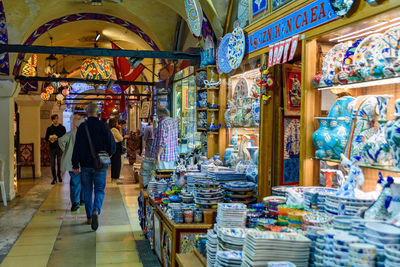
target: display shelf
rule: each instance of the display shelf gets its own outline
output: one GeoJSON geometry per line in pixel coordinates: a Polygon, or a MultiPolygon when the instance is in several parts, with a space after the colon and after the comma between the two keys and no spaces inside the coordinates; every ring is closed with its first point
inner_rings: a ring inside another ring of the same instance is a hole
{"type": "Polygon", "coordinates": [[[208,131],[207,134],[212,134],[217,135],[220,133],[217,131],[208,131]]]}
{"type": "Polygon", "coordinates": [[[205,111],[209,108],[204,107],[206,108],[197,108],[197,111],[205,111]]]}
{"type": "Polygon", "coordinates": [[[210,68],[216,68],[216,65],[208,65],[208,66],[196,69],[196,73],[201,71],[206,70],[210,68]]]}
{"type": "Polygon", "coordinates": [[[207,129],[206,128],[198,127],[197,126],[197,130],[200,131],[207,131],[207,129]]]}
{"type": "Polygon", "coordinates": [[[208,107],[207,111],[212,112],[216,112],[220,110],[219,108],[211,108],[213,109],[209,108],[208,107]]]}
{"type": "MultiPolygon", "coordinates": [[[[400,169],[394,167],[386,166],[380,166],[365,164],[359,164],[358,166],[362,168],[377,170],[381,171],[385,171],[395,173],[400,173],[400,169]]],[[[333,163],[340,164],[341,162],[341,160],[334,159],[324,158],[313,157],[312,159],[320,160],[333,163]]]]}
{"type": "Polygon", "coordinates": [[[342,84],[324,87],[317,87],[318,90],[341,90],[352,89],[368,87],[385,85],[396,84],[400,83],[400,77],[395,77],[395,78],[375,79],[377,80],[366,81],[348,84],[340,85],[342,84]]]}

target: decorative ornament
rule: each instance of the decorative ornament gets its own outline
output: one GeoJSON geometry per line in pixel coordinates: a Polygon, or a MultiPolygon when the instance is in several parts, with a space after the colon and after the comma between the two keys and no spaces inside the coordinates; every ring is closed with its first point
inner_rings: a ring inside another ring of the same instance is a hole
{"type": "Polygon", "coordinates": [[[41,99],[44,101],[46,101],[50,99],[50,94],[46,92],[42,92],[41,95],[41,99]]]}
{"type": "Polygon", "coordinates": [[[80,73],[81,71],[81,77],[85,79],[92,80],[105,80],[110,78],[112,74],[111,65],[106,61],[108,60],[103,59],[96,57],[98,58],[88,58],[84,60],[81,66],[80,73]]]}
{"type": "Polygon", "coordinates": [[[69,93],[69,89],[63,89],[62,91],[62,95],[66,96],[65,97],[69,95],[70,91],[69,93]]]}
{"type": "Polygon", "coordinates": [[[37,54],[33,54],[28,60],[26,64],[24,66],[22,70],[22,75],[28,77],[32,77],[36,76],[37,70],[36,72],[37,64],[37,54]]]}
{"type": "Polygon", "coordinates": [[[61,101],[64,100],[64,95],[59,93],[59,94],[56,95],[56,99],[57,101],[61,101]]]}
{"type": "Polygon", "coordinates": [[[46,87],[46,91],[49,95],[53,94],[55,90],[53,86],[51,85],[50,85],[46,87]]]}
{"type": "Polygon", "coordinates": [[[354,2],[354,0],[330,0],[330,4],[335,13],[339,16],[343,16],[347,14],[350,10],[354,2]]]}
{"type": "Polygon", "coordinates": [[[194,36],[198,38],[199,37],[201,36],[202,25],[203,19],[203,11],[202,11],[200,3],[196,0],[184,0],[187,17],[187,20],[189,28],[194,36]]]}
{"type": "Polygon", "coordinates": [[[232,34],[228,33],[222,39],[218,47],[218,63],[219,67],[223,73],[229,73],[232,69],[232,68],[229,63],[228,58],[228,48],[231,35],[232,34]]]}

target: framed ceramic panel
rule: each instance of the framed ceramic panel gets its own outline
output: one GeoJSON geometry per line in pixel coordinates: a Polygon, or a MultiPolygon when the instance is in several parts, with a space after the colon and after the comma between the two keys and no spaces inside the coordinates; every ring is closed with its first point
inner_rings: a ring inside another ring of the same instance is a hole
{"type": "Polygon", "coordinates": [[[272,0],[272,10],[274,10],[278,9],[283,6],[293,1],[294,0],[272,0]]]}
{"type": "Polygon", "coordinates": [[[268,10],[268,4],[269,0],[249,0],[249,12],[251,17],[254,18],[259,16],[264,13],[268,10]]]}
{"type": "Polygon", "coordinates": [[[196,241],[196,235],[200,234],[198,233],[182,233],[180,236],[180,253],[185,254],[187,254],[191,252],[196,246],[195,247],[196,241]]]}
{"type": "Polygon", "coordinates": [[[160,219],[157,214],[154,214],[154,235],[154,249],[157,256],[160,260],[160,261],[162,260],[161,249],[161,226],[160,219]]]}
{"type": "Polygon", "coordinates": [[[283,93],[284,97],[284,116],[296,116],[300,115],[301,105],[301,68],[293,65],[285,64],[284,67],[283,87],[284,91],[283,93]]]}
{"type": "Polygon", "coordinates": [[[282,168],[281,185],[296,185],[299,183],[300,153],[300,116],[283,116],[282,128],[283,136],[282,140],[281,163],[282,168]]]}

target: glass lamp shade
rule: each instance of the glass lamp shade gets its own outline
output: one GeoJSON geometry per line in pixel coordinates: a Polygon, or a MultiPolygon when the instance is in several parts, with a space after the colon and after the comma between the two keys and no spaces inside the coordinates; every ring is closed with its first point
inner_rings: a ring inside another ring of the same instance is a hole
{"type": "Polygon", "coordinates": [[[62,91],[62,95],[67,96],[69,95],[69,89],[63,89],[62,91]]]}
{"type": "Polygon", "coordinates": [[[45,101],[49,100],[50,98],[50,94],[49,94],[46,92],[42,92],[41,95],[41,99],[45,101]]]}
{"type": "Polygon", "coordinates": [[[83,61],[83,62],[80,69],[81,75],[82,78],[90,80],[103,80],[108,79],[111,77],[112,73],[111,65],[104,59],[98,58],[88,58],[83,61]]]}
{"type": "Polygon", "coordinates": [[[46,75],[47,74],[48,75],[53,73],[54,71],[53,67],[51,65],[47,65],[49,66],[46,66],[44,71],[46,75]]]}
{"type": "Polygon", "coordinates": [[[49,95],[53,94],[55,89],[54,88],[54,87],[50,85],[46,87],[46,91],[49,95]]]}
{"type": "Polygon", "coordinates": [[[56,100],[59,101],[63,101],[64,99],[64,95],[59,93],[59,94],[56,95],[56,100]]]}

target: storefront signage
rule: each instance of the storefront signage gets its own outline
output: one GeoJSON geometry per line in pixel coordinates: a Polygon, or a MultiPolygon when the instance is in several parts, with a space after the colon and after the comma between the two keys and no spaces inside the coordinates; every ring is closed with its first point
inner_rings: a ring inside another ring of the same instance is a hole
{"type": "Polygon", "coordinates": [[[266,47],[271,44],[279,42],[292,36],[298,34],[336,19],[340,17],[332,10],[329,0],[318,0],[294,12],[289,15],[274,22],[246,36],[246,53],[251,53],[266,47]]]}
{"type": "Polygon", "coordinates": [[[299,35],[296,35],[292,37],[274,44],[269,45],[269,54],[268,67],[271,67],[282,63],[283,64],[289,61],[293,60],[296,50],[298,45],[299,35]]]}

